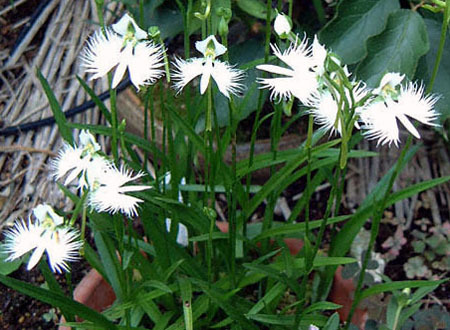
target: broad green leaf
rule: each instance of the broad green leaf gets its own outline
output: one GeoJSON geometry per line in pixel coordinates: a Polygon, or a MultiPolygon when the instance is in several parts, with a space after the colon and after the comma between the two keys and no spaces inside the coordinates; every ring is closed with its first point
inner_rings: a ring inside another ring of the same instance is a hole
{"type": "Polygon", "coordinates": [[[388,72],[398,72],[406,74],[411,80],[414,76],[418,62],[421,56],[427,53],[429,46],[428,37],[425,24],[422,18],[417,12],[411,10],[401,9],[390,14],[385,30],[380,34],[367,40],[367,48],[368,54],[357,67],[357,75],[369,85],[373,87],[378,85],[384,74],[388,72]]]}
{"type": "Polygon", "coordinates": [[[68,127],[65,115],[50,86],[45,78],[39,69],[37,69],[37,75],[46,95],[56,123],[58,126],[61,135],[65,141],[71,145],[75,144],[74,143],[72,133],[70,128],[68,127]]]}
{"type": "Polygon", "coordinates": [[[337,330],[339,327],[339,314],[336,312],[330,317],[326,323],[323,328],[323,330],[337,330]]]}
{"type": "Polygon", "coordinates": [[[55,292],[31,285],[31,284],[14,279],[0,274],[0,282],[5,285],[19,292],[41,301],[62,309],[69,310],[74,314],[84,319],[95,323],[98,329],[112,330],[117,329],[116,325],[111,322],[101,314],[81,304],[55,292]]]}
{"type": "Polygon", "coordinates": [[[353,64],[365,57],[367,53],[366,44],[367,39],[382,32],[385,26],[389,14],[400,8],[397,0],[344,0],[339,3],[335,17],[319,32],[320,41],[326,45],[328,49],[338,54],[346,64],[353,64]]]}
{"type": "MultiPolygon", "coordinates": [[[[437,109],[441,115],[440,118],[440,123],[443,124],[446,119],[450,118],[450,102],[447,101],[450,99],[450,60],[450,34],[447,33],[441,61],[439,67],[437,75],[435,79],[432,91],[441,96],[435,105],[435,109],[437,109]]],[[[417,74],[418,78],[422,79],[427,85],[430,80],[435,63],[440,41],[442,19],[438,20],[429,18],[425,18],[424,21],[426,25],[430,44],[430,51],[420,60],[417,74]]]]}
{"type": "MultiPolygon", "coordinates": [[[[236,2],[239,8],[248,14],[254,17],[265,20],[266,18],[267,12],[265,3],[259,0],[237,0],[236,2]]],[[[271,20],[273,19],[275,15],[275,11],[273,9],[270,15],[271,15],[271,20]]]]}

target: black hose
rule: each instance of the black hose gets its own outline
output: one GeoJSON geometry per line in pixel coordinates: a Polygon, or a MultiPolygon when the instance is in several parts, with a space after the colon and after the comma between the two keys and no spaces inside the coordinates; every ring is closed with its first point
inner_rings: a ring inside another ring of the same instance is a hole
{"type": "Polygon", "coordinates": [[[44,1],[40,2],[38,6],[28,21],[21,30],[14,45],[11,50],[10,55],[11,56],[13,55],[20,44],[36,21],[37,21],[41,14],[44,9],[48,6],[51,1],[47,0],[48,1],[44,1]]]}
{"type": "MultiPolygon", "coordinates": [[[[55,123],[55,118],[52,116],[39,120],[35,121],[14,126],[7,127],[3,129],[0,129],[0,136],[7,136],[19,134],[28,131],[33,130],[45,126],[51,125],[55,123]]],[[[74,107],[64,112],[66,118],[72,117],[86,110],[95,106],[95,101],[89,100],[80,105],[74,107]]],[[[116,89],[119,92],[123,90],[130,85],[130,80],[131,79],[127,78],[118,85],[116,89]]],[[[99,99],[103,101],[108,98],[110,94],[108,90],[98,95],[99,99]]]]}

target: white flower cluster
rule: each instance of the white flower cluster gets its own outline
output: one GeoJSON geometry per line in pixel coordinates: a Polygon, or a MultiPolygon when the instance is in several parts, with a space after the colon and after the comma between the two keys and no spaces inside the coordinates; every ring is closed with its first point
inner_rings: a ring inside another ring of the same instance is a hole
{"type": "Polygon", "coordinates": [[[299,44],[296,39],[283,53],[277,46],[271,46],[275,56],[284,63],[287,67],[265,64],[256,68],[281,76],[272,78],[259,78],[262,87],[271,89],[271,98],[287,99],[296,98],[309,108],[309,112],[313,114],[316,123],[326,130],[332,133],[337,132],[342,135],[343,125],[352,124],[356,127],[363,130],[363,135],[370,139],[378,139],[378,144],[398,144],[400,140],[397,119],[416,139],[421,137],[409,117],[427,125],[435,125],[438,114],[433,108],[438,98],[433,95],[424,95],[424,87],[410,81],[406,86],[401,86],[404,76],[397,73],[387,73],[383,78],[378,88],[372,90],[366,87],[365,82],[350,80],[350,74],[346,67],[341,66],[340,62],[333,54],[329,54],[315,37],[310,47],[306,38],[299,44]]]}
{"type": "MultiPolygon", "coordinates": [[[[152,84],[163,75],[164,55],[162,48],[147,40],[147,33],[141,29],[129,15],[125,14],[118,22],[110,27],[106,28],[104,32],[100,30],[96,32],[90,38],[81,56],[82,66],[86,68],[86,72],[92,73],[91,79],[96,79],[105,75],[114,68],[116,68],[112,82],[112,88],[116,88],[127,68],[133,85],[139,90],[140,86],[152,84]]],[[[179,93],[191,80],[200,75],[200,93],[204,94],[212,77],[216,83],[221,93],[229,98],[231,94],[239,95],[243,90],[243,85],[238,82],[245,77],[245,72],[215,58],[226,53],[227,48],[218,42],[214,36],[210,36],[204,40],[196,43],[196,49],[203,54],[204,58],[194,58],[187,60],[175,58],[173,76],[175,82],[174,87],[179,93]]]]}
{"type": "Polygon", "coordinates": [[[141,172],[135,175],[123,166],[118,169],[109,159],[100,154],[100,147],[92,134],[87,131],[82,130],[79,137],[80,145],[74,147],[67,144],[63,148],[56,159],[54,159],[51,165],[54,172],[54,179],[59,179],[66,177],[64,184],[68,184],[78,178],[78,188],[88,193],[88,204],[99,212],[108,212],[113,213],[121,212],[130,217],[137,214],[136,208],[141,199],[131,196],[125,193],[145,190],[150,188],[150,186],[140,185],[125,185],[143,176],[141,172]]]}
{"type": "Polygon", "coordinates": [[[27,222],[22,220],[15,223],[13,227],[5,232],[5,252],[10,255],[5,261],[11,261],[19,258],[29,252],[34,250],[29,259],[27,266],[27,270],[33,269],[46,252],[49,265],[53,272],[69,271],[69,267],[67,263],[78,259],[79,255],[79,251],[83,243],[79,238],[79,232],[73,228],[64,223],[64,219],[55,213],[53,209],[48,205],[39,205],[32,210],[36,221],[32,222],[30,217],[27,222]]]}
{"type": "MultiPolygon", "coordinates": [[[[438,115],[433,107],[438,97],[431,95],[425,95],[423,86],[410,82],[401,87],[404,76],[396,73],[387,73],[381,82],[379,87],[371,90],[363,82],[350,79],[351,75],[334,55],[328,53],[315,36],[312,44],[305,38],[299,43],[297,37],[287,49],[282,51],[276,45],[271,45],[274,55],[287,66],[267,64],[258,65],[256,68],[279,76],[278,77],[257,79],[262,87],[271,89],[271,98],[286,99],[296,98],[309,107],[316,123],[332,133],[336,132],[342,135],[342,130],[356,127],[364,130],[363,134],[370,139],[378,139],[378,144],[398,144],[400,140],[397,120],[401,122],[410,133],[419,138],[419,133],[409,118],[414,119],[424,124],[433,125],[438,115]]],[[[92,78],[99,78],[116,67],[112,87],[116,87],[128,67],[131,80],[138,90],[141,85],[151,84],[163,75],[163,53],[161,48],[148,41],[146,32],[139,28],[134,20],[127,13],[119,22],[102,32],[98,31],[90,39],[82,55],[83,65],[93,74],[92,78]]],[[[243,71],[217,59],[227,51],[226,47],[217,41],[214,36],[209,36],[205,40],[196,42],[195,47],[204,57],[185,60],[175,57],[173,73],[174,87],[178,93],[195,78],[200,76],[200,93],[204,94],[212,78],[222,94],[229,98],[230,94],[239,95],[245,90],[245,86],[239,82],[246,76],[243,71]]],[[[279,14],[275,21],[274,28],[277,34],[288,38],[291,33],[292,24],[285,15],[279,14]]]]}
{"type": "Polygon", "coordinates": [[[81,56],[82,64],[86,69],[87,72],[93,73],[92,79],[100,78],[116,67],[112,83],[113,89],[117,86],[122,78],[127,68],[132,82],[137,89],[144,85],[152,84],[163,75],[163,52],[160,46],[156,46],[151,42],[147,40],[147,33],[141,29],[129,15],[125,14],[118,22],[110,27],[106,28],[104,32],[99,30],[90,38],[81,56]]]}

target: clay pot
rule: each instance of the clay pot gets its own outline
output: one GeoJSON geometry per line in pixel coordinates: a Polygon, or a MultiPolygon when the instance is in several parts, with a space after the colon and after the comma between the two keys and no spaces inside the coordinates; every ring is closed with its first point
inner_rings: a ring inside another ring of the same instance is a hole
{"type": "MultiPolygon", "coordinates": [[[[342,275],[343,266],[338,266],[337,270],[334,276],[333,283],[329,296],[329,300],[334,303],[338,304],[343,306],[338,311],[341,321],[346,321],[350,311],[353,302],[354,294],[356,287],[352,278],[344,279],[342,275]]],[[[365,324],[368,318],[368,313],[367,309],[357,308],[352,318],[351,322],[355,325],[360,329],[365,329],[365,324]]]]}
{"type": "MultiPolygon", "coordinates": [[[[113,290],[109,284],[102,277],[97,271],[93,269],[89,272],[77,286],[74,292],[74,300],[78,301],[95,310],[100,312],[112,305],[116,298],[113,290]]],[[[335,274],[329,297],[330,301],[343,306],[338,311],[341,322],[346,320],[352,304],[355,288],[355,286],[352,279],[344,279],[342,276],[342,266],[339,266],[335,274]]],[[[363,329],[368,317],[367,309],[363,309],[357,308],[351,322],[356,325],[359,329],[363,329]]],[[[295,238],[285,238],[284,241],[288,247],[292,255],[297,255],[303,247],[303,241],[295,238]]],[[[220,231],[227,233],[229,226],[228,222],[216,221],[216,225],[220,231]]],[[[70,327],[63,326],[59,326],[58,330],[70,330],[70,327]]],[[[62,318],[60,323],[64,323],[64,318],[62,318]]]]}
{"type": "MultiPolygon", "coordinates": [[[[112,305],[116,298],[115,294],[112,288],[98,272],[94,269],[91,269],[76,287],[74,291],[74,300],[87,306],[99,312],[103,311],[112,305]]],[[[73,328],[61,325],[57,330],[69,330],[73,328]]],[[[65,321],[63,317],[59,323],[64,323],[65,321]]],[[[77,316],[77,321],[82,321],[78,318],[77,316]]]]}

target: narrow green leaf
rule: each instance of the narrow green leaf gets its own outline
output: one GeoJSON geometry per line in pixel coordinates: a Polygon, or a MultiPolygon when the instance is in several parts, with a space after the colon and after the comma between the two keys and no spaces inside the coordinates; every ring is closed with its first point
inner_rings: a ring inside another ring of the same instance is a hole
{"type": "Polygon", "coordinates": [[[109,123],[113,122],[112,121],[110,112],[106,106],[100,99],[97,95],[86,83],[82,78],[77,75],[76,77],[79,82],[83,88],[88,94],[100,110],[107,121],[109,123]]]}
{"type": "MultiPolygon", "coordinates": [[[[395,163],[392,167],[383,177],[372,190],[370,194],[365,199],[363,203],[352,217],[351,221],[347,222],[332,240],[330,251],[330,256],[342,256],[346,254],[350,248],[351,244],[365,222],[371,215],[373,211],[373,206],[376,201],[384,195],[388,183],[391,177],[394,173],[394,170],[398,163],[395,163]]],[[[408,150],[408,151],[400,167],[401,171],[418,150],[418,145],[408,150]]],[[[330,273],[326,275],[331,278],[335,271],[330,270],[330,273]]]]}
{"type": "MultiPolygon", "coordinates": [[[[46,261],[42,260],[41,260],[39,264],[39,267],[45,279],[48,286],[48,289],[58,294],[63,295],[65,294],[56,279],[54,275],[50,270],[48,265],[46,261]]],[[[61,308],[61,311],[67,321],[74,321],[75,319],[73,313],[65,308],[61,308]]]]}
{"type": "Polygon", "coordinates": [[[69,299],[62,295],[49,290],[34,286],[28,283],[17,280],[0,274],[0,282],[12,289],[48,304],[63,309],[69,310],[74,314],[97,325],[100,329],[111,330],[117,329],[116,325],[111,322],[99,313],[89,308],[84,305],[70,299],[69,299]]]}
{"type": "Polygon", "coordinates": [[[357,66],[357,74],[361,79],[365,80],[368,85],[373,87],[378,85],[384,74],[388,72],[398,72],[406,74],[408,78],[413,79],[419,59],[429,50],[429,42],[425,24],[422,18],[417,12],[411,10],[401,9],[392,13],[389,17],[386,29],[380,34],[371,38],[367,42],[367,46],[368,54],[361,63],[357,66]]]}
{"type": "Polygon", "coordinates": [[[356,63],[366,56],[366,42],[369,37],[379,34],[385,27],[388,16],[390,13],[400,8],[398,1],[394,0],[344,0],[339,2],[335,17],[319,32],[320,41],[326,45],[328,49],[336,53],[340,56],[344,63],[349,64],[356,63]]]}
{"type": "Polygon", "coordinates": [[[106,272],[106,278],[111,285],[119,301],[121,301],[124,296],[122,288],[122,276],[123,272],[121,268],[120,262],[116,254],[116,250],[110,238],[103,233],[97,231],[94,235],[96,246],[100,255],[100,259],[106,272]]]}
{"type": "Polygon", "coordinates": [[[185,323],[186,330],[194,330],[193,326],[192,305],[192,289],[191,282],[185,278],[179,276],[178,281],[180,288],[181,295],[183,307],[183,311],[185,323]]]}
{"type": "MultiPolygon", "coordinates": [[[[130,133],[126,132],[123,135],[126,143],[130,143],[137,146],[143,150],[157,155],[157,158],[163,161],[167,162],[167,159],[164,153],[156,147],[154,143],[149,143],[149,141],[143,138],[142,138],[130,133]]],[[[86,129],[95,134],[98,134],[106,136],[112,136],[112,131],[111,127],[107,127],[102,125],[82,124],[78,123],[66,123],[70,128],[79,129],[86,129]]]]}
{"type": "Polygon", "coordinates": [[[173,293],[173,292],[170,287],[166,284],[160,281],[156,280],[150,280],[142,283],[141,286],[150,287],[152,287],[158,289],[167,293],[173,293]]]}
{"type": "Polygon", "coordinates": [[[333,303],[324,301],[320,301],[320,302],[313,303],[313,304],[306,308],[303,312],[303,314],[308,314],[317,311],[329,310],[333,310],[341,308],[343,306],[333,303]]]}
{"type": "Polygon", "coordinates": [[[397,202],[410,197],[419,193],[425,190],[430,189],[436,186],[444,183],[450,180],[450,176],[443,177],[437,178],[415,184],[396,192],[392,193],[389,197],[388,202],[388,206],[396,203],[397,202]]]}
{"type": "Polygon", "coordinates": [[[247,315],[255,314],[262,310],[262,309],[268,305],[275,299],[279,297],[284,293],[286,289],[286,285],[280,282],[277,282],[262,298],[258,300],[256,304],[248,311],[247,315]]]}
{"type": "Polygon", "coordinates": [[[175,314],[175,312],[173,311],[169,311],[163,314],[155,325],[153,329],[154,330],[164,330],[168,329],[168,325],[170,321],[170,320],[175,314]]]}
{"type": "Polygon", "coordinates": [[[418,288],[430,286],[435,286],[447,282],[447,278],[443,280],[435,281],[400,281],[385,283],[377,284],[363,291],[361,295],[361,300],[372,295],[395,290],[401,290],[407,288],[418,288]]]}
{"type": "Polygon", "coordinates": [[[60,133],[64,140],[71,145],[75,144],[74,143],[72,133],[69,127],[68,127],[66,119],[63,111],[52,90],[47,81],[38,68],[36,71],[39,80],[43,88],[49,102],[49,104],[56,122],[58,126],[60,133]]]}
{"type": "MultiPolygon", "coordinates": [[[[262,233],[255,238],[254,237],[254,241],[259,241],[265,238],[272,238],[276,236],[285,235],[287,236],[292,235],[297,235],[300,233],[304,233],[305,229],[305,223],[303,222],[301,223],[289,224],[285,224],[271,228],[262,233]]],[[[347,220],[351,218],[351,215],[344,215],[336,217],[332,218],[329,218],[327,222],[329,225],[347,220]]],[[[321,224],[322,220],[318,220],[312,221],[309,224],[309,228],[312,229],[319,228],[321,224]]]]}
{"type": "Polygon", "coordinates": [[[246,311],[236,307],[236,303],[239,302],[235,298],[225,299],[226,295],[222,290],[220,290],[208,283],[200,280],[194,279],[190,279],[194,284],[200,287],[203,292],[218,306],[230,317],[238,324],[240,324],[244,329],[249,330],[253,329],[258,330],[258,327],[252,322],[243,314],[246,311]]]}
{"type": "MultiPolygon", "coordinates": [[[[255,314],[253,315],[248,315],[248,318],[262,323],[273,325],[287,326],[292,327],[295,321],[295,315],[284,315],[262,314],[255,314]]],[[[323,326],[327,320],[327,316],[317,315],[306,315],[300,322],[301,327],[302,326],[308,327],[312,324],[319,326],[323,326]]]]}
{"type": "Polygon", "coordinates": [[[169,106],[167,108],[171,113],[171,117],[174,121],[186,135],[199,151],[203,154],[205,154],[204,143],[202,139],[194,130],[191,126],[189,126],[188,122],[178,114],[178,112],[173,109],[169,106]]]}

